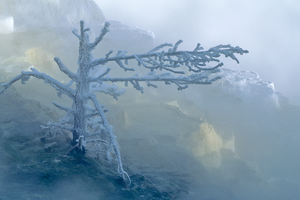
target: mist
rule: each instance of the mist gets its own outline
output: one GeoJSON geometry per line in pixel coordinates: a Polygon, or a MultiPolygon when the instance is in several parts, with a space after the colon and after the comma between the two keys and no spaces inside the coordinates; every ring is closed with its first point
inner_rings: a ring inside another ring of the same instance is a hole
{"type": "Polygon", "coordinates": [[[204,48],[208,48],[221,44],[229,44],[242,47],[250,51],[248,55],[240,58],[241,64],[237,65],[227,61],[226,68],[244,70],[254,71],[258,73],[262,79],[269,81],[274,82],[276,90],[289,98],[292,103],[299,105],[300,92],[296,89],[300,82],[297,75],[300,71],[297,57],[298,53],[300,27],[298,26],[300,19],[300,4],[297,0],[282,1],[278,0],[272,1],[247,0],[243,1],[233,0],[225,0],[199,1],[195,0],[183,1],[141,1],[133,0],[122,2],[116,0],[108,1],[95,1],[109,20],[117,20],[129,25],[152,31],[155,33],[155,43],[158,44],[168,42],[174,43],[180,39],[184,41],[182,45],[182,49],[193,49],[197,43],[201,43],[204,48]]]}
{"type": "MultiPolygon", "coordinates": [[[[58,56],[73,73],[77,70],[78,40],[71,32],[74,28],[79,29],[79,20],[83,19],[90,28],[91,41],[98,36],[105,21],[110,21],[110,31],[94,51],[94,58],[101,58],[111,50],[127,50],[128,54],[143,53],[162,43],[175,43],[181,38],[184,42],[179,46],[179,50],[193,50],[199,42],[205,49],[222,44],[229,44],[247,49],[249,53],[237,56],[239,64],[229,58],[219,57],[224,64],[219,74],[223,78],[210,85],[192,85],[180,92],[175,85],[158,84],[158,88],[144,87],[143,94],[133,88],[118,84],[119,89],[126,88],[126,93],[117,100],[103,93],[97,94],[99,101],[109,110],[106,114],[109,123],[113,126],[121,151],[122,162],[132,181],[132,185],[125,189],[117,172],[116,163],[106,161],[104,155],[94,155],[90,150],[83,158],[77,155],[65,155],[71,147],[68,142],[68,133],[53,130],[47,131],[40,127],[49,121],[56,122],[66,114],[54,106],[52,101],[69,107],[72,103],[66,96],[58,97],[55,89],[32,77],[25,85],[17,83],[0,96],[0,169],[0,198],[7,199],[171,199],[269,200],[280,199],[294,200],[300,196],[299,148],[300,138],[300,111],[299,104],[300,92],[296,90],[300,82],[297,78],[297,47],[300,42],[298,26],[300,3],[293,1],[239,1],[235,0],[187,1],[129,0],[125,2],[118,1],[80,0],[75,5],[73,0],[32,0],[5,0],[0,7],[0,42],[0,82],[3,83],[33,66],[40,71],[54,77],[62,83],[69,83],[69,78],[60,72],[53,58],[58,56]]],[[[130,66],[137,68],[135,72],[126,72],[115,64],[107,66],[112,68],[110,76],[119,77],[130,76],[136,74],[143,75],[149,72],[131,61],[130,66]]],[[[215,62],[207,65],[214,66],[215,62]]]]}

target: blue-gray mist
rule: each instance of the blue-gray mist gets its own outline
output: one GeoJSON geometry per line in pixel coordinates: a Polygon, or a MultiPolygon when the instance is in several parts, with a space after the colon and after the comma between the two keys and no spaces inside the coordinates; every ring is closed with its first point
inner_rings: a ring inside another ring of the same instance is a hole
{"type": "MultiPolygon", "coordinates": [[[[95,58],[103,57],[111,50],[126,50],[130,53],[145,53],[158,44],[167,42],[174,43],[180,39],[185,41],[179,48],[183,50],[193,50],[198,42],[206,49],[219,44],[231,44],[249,50],[248,54],[238,57],[240,65],[224,57],[219,58],[225,64],[219,74],[223,78],[210,85],[196,85],[182,91],[177,91],[177,87],[159,84],[157,89],[144,86],[144,95],[130,87],[126,87],[127,92],[116,101],[112,97],[102,94],[97,96],[109,111],[105,114],[114,128],[120,148],[123,165],[133,181],[132,187],[125,189],[119,181],[114,165],[111,169],[106,161],[98,162],[95,155],[89,154],[79,162],[76,157],[63,155],[71,147],[62,136],[59,140],[47,141],[49,134],[44,136],[40,125],[59,120],[65,114],[52,105],[52,101],[69,107],[71,102],[66,97],[58,98],[55,90],[38,80],[31,79],[26,85],[16,84],[14,89],[0,96],[1,173],[0,184],[0,196],[4,199],[140,199],[236,199],[244,200],[261,199],[297,199],[300,195],[299,149],[300,137],[300,108],[291,103],[287,96],[296,104],[299,94],[294,86],[299,81],[295,79],[297,74],[296,47],[300,40],[295,37],[299,30],[293,26],[299,16],[297,11],[299,3],[287,0],[285,6],[279,2],[233,1],[195,1],[161,2],[156,8],[153,1],[138,2],[132,0],[114,7],[106,2],[87,0],[78,0],[75,5],[72,0],[45,0],[33,1],[2,0],[0,7],[0,83],[6,82],[11,78],[33,66],[39,70],[52,76],[64,83],[68,83],[68,77],[61,74],[53,58],[58,57],[72,70],[77,70],[78,40],[71,32],[74,28],[78,28],[80,20],[84,20],[91,29],[91,40],[100,33],[105,21],[110,21],[110,31],[94,53],[95,58]],[[157,15],[147,16],[143,9],[156,11],[157,15]],[[134,9],[136,13],[129,9],[134,5],[142,7],[134,9]],[[129,10],[120,12],[120,6],[129,10]],[[133,18],[139,18],[136,22],[133,18]]],[[[125,70],[116,70],[114,75],[123,76],[125,70]]],[[[120,88],[125,88],[123,84],[116,84],[120,88]]],[[[118,65],[108,66],[115,69],[118,65]]]]}

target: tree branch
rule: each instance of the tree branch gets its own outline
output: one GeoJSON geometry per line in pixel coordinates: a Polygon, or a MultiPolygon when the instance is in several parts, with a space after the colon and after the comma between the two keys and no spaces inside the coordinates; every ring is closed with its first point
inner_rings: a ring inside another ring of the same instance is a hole
{"type": "Polygon", "coordinates": [[[108,74],[111,70],[111,68],[107,68],[105,72],[101,74],[97,77],[89,77],[89,81],[90,83],[93,82],[97,82],[103,77],[108,74]]]}
{"type": "Polygon", "coordinates": [[[0,90],[0,94],[4,93],[6,89],[10,87],[13,83],[19,80],[21,80],[22,84],[26,84],[24,83],[29,80],[31,76],[35,77],[36,78],[44,80],[45,83],[48,83],[53,87],[60,92],[64,93],[72,99],[74,99],[75,93],[76,92],[72,89],[68,87],[67,87],[58,81],[46,74],[38,72],[39,71],[34,68],[31,68],[32,72],[28,71],[22,71],[20,75],[17,76],[8,82],[3,84],[0,84],[4,87],[0,90]]]}
{"type": "Polygon", "coordinates": [[[72,80],[76,82],[78,80],[78,76],[67,68],[58,57],[55,57],[54,59],[57,64],[62,72],[64,72],[67,76],[68,74],[68,77],[72,79],[72,80]]]}
{"type": "Polygon", "coordinates": [[[129,180],[129,184],[130,186],[130,179],[128,175],[123,169],[120,152],[117,144],[115,138],[116,138],[111,127],[108,122],[105,115],[103,110],[100,104],[97,100],[95,94],[90,93],[88,96],[92,101],[95,107],[98,111],[103,121],[103,124],[108,133],[110,137],[110,139],[109,144],[112,145],[118,166],[119,172],[122,177],[124,182],[126,183],[126,179],[128,179],[129,180]]]}
{"type": "Polygon", "coordinates": [[[48,128],[52,129],[54,128],[58,128],[70,131],[74,131],[74,127],[70,126],[67,126],[62,123],[58,123],[48,122],[47,125],[49,127],[45,127],[43,128],[48,128]]]}
{"type": "Polygon", "coordinates": [[[73,114],[77,113],[76,112],[74,109],[63,106],[58,104],[54,102],[51,103],[61,110],[63,110],[69,113],[73,114]]]}
{"type": "Polygon", "coordinates": [[[76,29],[75,29],[71,32],[80,40],[81,40],[81,36],[78,34],[78,30],[76,29]]]}
{"type": "Polygon", "coordinates": [[[91,49],[95,48],[98,44],[103,38],[107,32],[109,32],[108,26],[109,28],[110,24],[109,22],[105,22],[105,24],[102,30],[101,31],[100,35],[96,38],[94,42],[89,45],[90,50],[91,49]]]}
{"type": "Polygon", "coordinates": [[[203,84],[205,85],[210,84],[214,81],[220,79],[218,78],[209,79],[208,76],[212,73],[214,73],[219,72],[215,70],[208,73],[207,72],[203,73],[193,74],[189,76],[183,77],[184,76],[175,77],[170,74],[172,73],[167,73],[156,75],[153,72],[152,74],[140,77],[134,76],[130,77],[120,78],[105,77],[101,78],[101,81],[106,82],[106,81],[113,82],[125,82],[125,86],[129,81],[133,86],[134,88],[142,92],[143,92],[143,88],[140,86],[139,82],[146,82],[147,86],[158,87],[150,82],[164,82],[167,84],[173,83],[177,85],[179,90],[186,89],[187,85],[194,84],[203,84]]]}

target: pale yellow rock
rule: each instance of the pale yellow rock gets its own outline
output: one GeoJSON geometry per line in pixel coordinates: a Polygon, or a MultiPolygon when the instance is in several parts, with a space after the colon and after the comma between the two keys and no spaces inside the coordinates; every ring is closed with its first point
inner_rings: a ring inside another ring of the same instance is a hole
{"type": "Polygon", "coordinates": [[[189,134],[181,134],[180,139],[183,145],[190,149],[195,157],[202,156],[209,153],[214,152],[218,152],[220,148],[222,148],[223,143],[222,142],[222,138],[215,132],[213,127],[207,123],[205,122],[206,123],[201,123],[199,126],[199,130],[189,134]]]}
{"type": "Polygon", "coordinates": [[[200,160],[205,167],[219,167],[221,163],[221,156],[219,152],[219,151],[223,146],[223,142],[221,136],[216,133],[212,125],[211,125],[206,122],[199,124],[199,128],[197,131],[190,133],[186,134],[182,134],[180,135],[178,143],[182,146],[191,151],[194,156],[200,160]]]}

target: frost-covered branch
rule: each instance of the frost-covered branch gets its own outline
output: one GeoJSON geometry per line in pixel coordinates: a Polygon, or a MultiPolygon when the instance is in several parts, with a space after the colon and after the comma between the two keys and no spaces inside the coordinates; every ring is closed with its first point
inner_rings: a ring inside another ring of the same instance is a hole
{"type": "Polygon", "coordinates": [[[10,87],[11,85],[17,81],[21,80],[22,85],[23,84],[30,79],[31,75],[32,76],[36,78],[44,80],[44,83],[48,83],[58,91],[58,95],[61,96],[62,93],[67,95],[71,98],[73,99],[75,95],[75,91],[72,89],[64,85],[55,79],[51,77],[50,76],[40,72],[34,68],[31,68],[32,71],[22,71],[20,75],[17,76],[8,82],[9,83],[0,84],[4,87],[0,90],[0,94],[4,93],[6,89],[10,87]]]}
{"type": "MultiPolygon", "coordinates": [[[[143,88],[140,86],[140,82],[146,82],[148,87],[152,86],[153,87],[157,88],[158,87],[150,82],[165,82],[166,85],[170,85],[172,83],[177,85],[178,86],[178,90],[186,89],[190,84],[198,84],[207,85],[220,78],[220,76],[215,77],[211,79],[209,79],[209,75],[212,73],[216,73],[219,71],[216,69],[212,71],[209,71],[209,73],[205,73],[193,74],[189,76],[180,76],[176,77],[169,73],[160,74],[156,75],[155,72],[148,73],[146,76],[140,76],[142,77],[136,76],[131,77],[119,78],[105,77],[101,78],[101,81],[106,82],[106,81],[113,82],[124,82],[126,87],[127,86],[129,81],[134,87],[136,89],[142,92],[143,92],[143,88]]],[[[117,90],[117,88],[114,89],[117,90]]]]}
{"type": "Polygon", "coordinates": [[[130,180],[129,176],[123,169],[123,167],[121,159],[121,155],[116,141],[116,137],[113,132],[112,128],[109,124],[107,120],[103,110],[95,95],[93,94],[89,94],[88,99],[89,97],[92,101],[95,107],[98,111],[103,121],[103,124],[110,137],[110,139],[109,144],[113,147],[114,153],[116,157],[116,160],[118,164],[118,170],[123,179],[125,183],[126,185],[130,185],[131,180],[130,180]],[[125,181],[128,180],[129,182],[130,183],[126,183],[125,181]]]}
{"type": "Polygon", "coordinates": [[[106,71],[101,74],[97,77],[89,77],[89,82],[98,82],[98,80],[99,80],[103,77],[107,75],[111,70],[111,68],[107,68],[106,71]]]}
{"type": "Polygon", "coordinates": [[[110,24],[109,22],[106,22],[102,30],[101,31],[100,35],[98,36],[92,44],[90,44],[90,48],[92,49],[96,47],[100,41],[102,41],[103,38],[106,33],[110,31],[109,30],[108,28],[110,24]]]}
{"type": "Polygon", "coordinates": [[[57,64],[62,72],[63,72],[68,76],[70,77],[68,78],[72,78],[70,79],[76,82],[78,78],[78,76],[74,73],[69,70],[62,62],[58,57],[55,57],[54,59],[57,64]]]}
{"type": "Polygon", "coordinates": [[[76,29],[75,29],[71,32],[80,40],[81,40],[81,36],[78,34],[78,30],[76,29]]]}
{"type": "MultiPolygon", "coordinates": [[[[97,77],[90,77],[89,79],[90,83],[95,82],[102,83],[107,81],[112,82],[125,82],[126,87],[130,82],[136,90],[143,92],[143,88],[140,86],[140,82],[146,82],[148,86],[157,87],[153,82],[162,81],[168,84],[172,83],[178,86],[178,90],[186,89],[191,84],[210,84],[221,77],[218,76],[213,78],[208,78],[212,74],[218,72],[218,68],[224,65],[217,59],[222,55],[229,57],[239,63],[238,59],[236,58],[234,54],[242,54],[249,52],[238,47],[233,47],[230,45],[221,45],[211,48],[205,52],[199,43],[193,51],[179,51],[177,50],[182,41],[181,39],[174,45],[166,43],[156,47],[145,54],[126,55],[126,51],[119,51],[115,56],[111,57],[112,51],[107,54],[105,58],[96,59],[90,62],[89,66],[92,67],[99,65],[103,65],[111,61],[117,62],[118,66],[127,71],[135,71],[135,69],[124,66],[128,64],[128,60],[135,60],[139,65],[151,71],[148,75],[140,77],[136,76],[123,78],[107,76],[111,69],[109,69],[97,77]],[[183,66],[193,73],[195,73],[189,76],[181,76],[175,77],[171,74],[185,74],[185,72],[182,68],[183,66]],[[217,62],[218,64],[212,67],[206,67],[207,62],[217,62]],[[171,72],[157,75],[154,73],[158,70],[162,71],[163,70],[171,72]],[[172,47],[167,51],[158,51],[166,47],[172,47]]],[[[107,90],[107,85],[105,90],[99,88],[96,90],[102,92],[107,90]]],[[[110,91],[117,91],[113,86],[110,91]]],[[[103,92],[110,95],[112,95],[108,92],[103,92]]],[[[115,94],[111,96],[117,97],[115,94]]]]}
{"type": "Polygon", "coordinates": [[[90,91],[93,92],[99,92],[110,95],[111,96],[115,99],[118,100],[118,97],[123,95],[127,91],[124,89],[120,89],[115,85],[111,85],[111,86],[107,84],[103,83],[99,84],[100,83],[91,83],[91,86],[90,91]]]}
{"type": "Polygon", "coordinates": [[[54,102],[52,102],[53,104],[54,105],[61,110],[63,110],[67,112],[67,113],[71,113],[73,114],[77,111],[71,108],[66,107],[58,104],[54,102]]]}
{"type": "Polygon", "coordinates": [[[151,71],[159,69],[160,70],[166,70],[170,71],[174,73],[182,73],[182,71],[176,71],[171,68],[177,68],[182,66],[186,66],[189,71],[196,72],[200,72],[204,70],[212,70],[222,65],[217,65],[214,67],[203,67],[209,62],[220,62],[217,58],[224,54],[225,57],[229,57],[239,63],[238,59],[236,58],[234,54],[242,54],[249,52],[238,47],[233,47],[230,45],[221,45],[211,48],[206,51],[200,51],[204,48],[201,48],[199,43],[196,48],[192,51],[177,51],[178,47],[182,42],[182,40],[179,40],[172,49],[171,47],[167,52],[163,51],[159,52],[157,51],[163,48],[173,46],[170,44],[163,44],[153,49],[145,54],[125,55],[124,50],[121,55],[119,52],[116,56],[111,57],[107,56],[104,58],[97,59],[91,62],[90,65],[92,67],[99,65],[103,65],[111,61],[117,62],[118,65],[126,71],[128,70],[132,71],[135,69],[125,67],[125,65],[128,65],[128,60],[136,60],[139,65],[151,70],[151,71]]]}
{"type": "Polygon", "coordinates": [[[70,131],[74,131],[74,130],[73,126],[68,126],[64,123],[58,123],[48,122],[47,125],[47,127],[42,127],[44,128],[48,128],[52,129],[57,128],[66,130],[70,131]]]}
{"type": "Polygon", "coordinates": [[[150,54],[159,50],[165,47],[170,47],[174,46],[170,43],[164,43],[166,44],[162,44],[154,48],[148,52],[146,53],[149,54],[150,54]]]}

